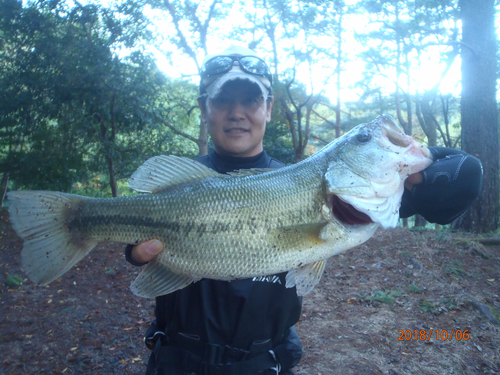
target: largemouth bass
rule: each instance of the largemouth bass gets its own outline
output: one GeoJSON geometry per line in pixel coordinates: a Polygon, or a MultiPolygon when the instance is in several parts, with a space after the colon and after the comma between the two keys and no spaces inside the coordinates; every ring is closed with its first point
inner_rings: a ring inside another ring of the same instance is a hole
{"type": "Polygon", "coordinates": [[[43,286],[60,277],[87,254],[100,242],[108,240],[131,244],[159,238],[165,245],[165,250],[144,268],[130,288],[136,294],[147,298],[170,293],[203,278],[229,280],[269,275],[287,271],[286,287],[296,286],[298,295],[305,295],[319,282],[327,258],[352,248],[368,240],[379,226],[385,228],[397,226],[405,178],[423,169],[432,163],[430,151],[404,133],[389,116],[380,116],[373,121],[356,127],[304,161],[278,170],[251,170],[222,175],[192,160],[173,156],[159,156],[146,161],[130,178],[130,187],[141,192],[154,193],[107,199],[97,199],[49,191],[15,191],[8,194],[10,218],[14,229],[23,240],[22,265],[30,279],[43,286]]]}

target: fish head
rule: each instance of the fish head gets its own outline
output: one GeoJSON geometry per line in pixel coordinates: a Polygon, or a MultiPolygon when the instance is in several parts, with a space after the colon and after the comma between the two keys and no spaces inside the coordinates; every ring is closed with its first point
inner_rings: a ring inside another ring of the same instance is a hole
{"type": "Polygon", "coordinates": [[[432,157],[427,147],[414,140],[411,136],[405,134],[402,128],[388,115],[378,117],[370,123],[358,125],[332,145],[330,154],[326,150],[328,167],[325,175],[325,179],[328,202],[336,219],[347,225],[360,225],[372,223],[376,223],[385,228],[395,227],[398,223],[401,200],[404,190],[404,182],[407,177],[424,169],[432,163],[432,157]]]}

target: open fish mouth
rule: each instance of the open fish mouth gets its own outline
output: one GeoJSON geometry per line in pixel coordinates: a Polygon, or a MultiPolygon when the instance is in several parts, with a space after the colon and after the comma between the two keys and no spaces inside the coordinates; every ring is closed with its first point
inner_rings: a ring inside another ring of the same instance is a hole
{"type": "Polygon", "coordinates": [[[335,218],[344,224],[349,225],[360,225],[374,223],[369,216],[359,211],[351,205],[343,201],[336,195],[331,195],[332,208],[332,212],[335,218]]]}

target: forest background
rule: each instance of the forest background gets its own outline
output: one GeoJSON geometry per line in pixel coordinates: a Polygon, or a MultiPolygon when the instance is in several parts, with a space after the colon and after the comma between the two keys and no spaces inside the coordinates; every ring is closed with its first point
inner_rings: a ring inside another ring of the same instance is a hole
{"type": "Polygon", "coordinates": [[[265,148],[270,155],[289,163],[298,162],[360,123],[367,122],[384,112],[393,115],[406,131],[425,144],[461,148],[483,161],[484,179],[482,195],[467,214],[454,224],[458,228],[478,232],[496,232],[498,227],[499,205],[498,66],[495,16],[500,2],[492,0],[334,1],[258,0],[243,2],[220,0],[193,1],[163,0],[126,0],[111,2],[41,1],[0,0],[0,163],[2,203],[6,189],[39,189],[65,191],[82,195],[105,197],[132,194],[127,185],[128,178],[148,157],[161,154],[194,157],[210,151],[210,141],[197,107],[197,73],[204,57],[234,42],[248,46],[268,61],[274,75],[275,106],[265,139],[265,148]],[[460,74],[451,75],[457,84],[455,93],[441,89],[458,62],[462,64],[460,74]],[[434,73],[425,78],[419,72],[431,63],[434,73]],[[362,47],[353,50],[354,43],[362,47]]]}

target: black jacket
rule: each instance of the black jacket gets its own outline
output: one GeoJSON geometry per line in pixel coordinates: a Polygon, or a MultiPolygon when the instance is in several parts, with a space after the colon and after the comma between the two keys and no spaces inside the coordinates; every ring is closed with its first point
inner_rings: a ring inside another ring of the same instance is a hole
{"type": "MultiPolygon", "coordinates": [[[[216,347],[211,356],[221,357],[212,362],[228,363],[242,361],[273,350],[283,370],[291,368],[299,362],[302,352],[299,338],[293,326],[300,318],[302,300],[297,296],[295,288],[285,288],[285,273],[277,275],[230,281],[204,279],[166,296],[157,297],[155,311],[156,319],[146,334],[146,341],[156,333],[166,328],[165,344],[185,348],[202,357],[202,361],[213,361],[204,353],[216,347]]],[[[284,164],[268,156],[265,151],[256,156],[248,158],[235,158],[223,156],[213,153],[194,159],[219,173],[226,173],[234,170],[256,168],[282,168],[284,164]]]]}

